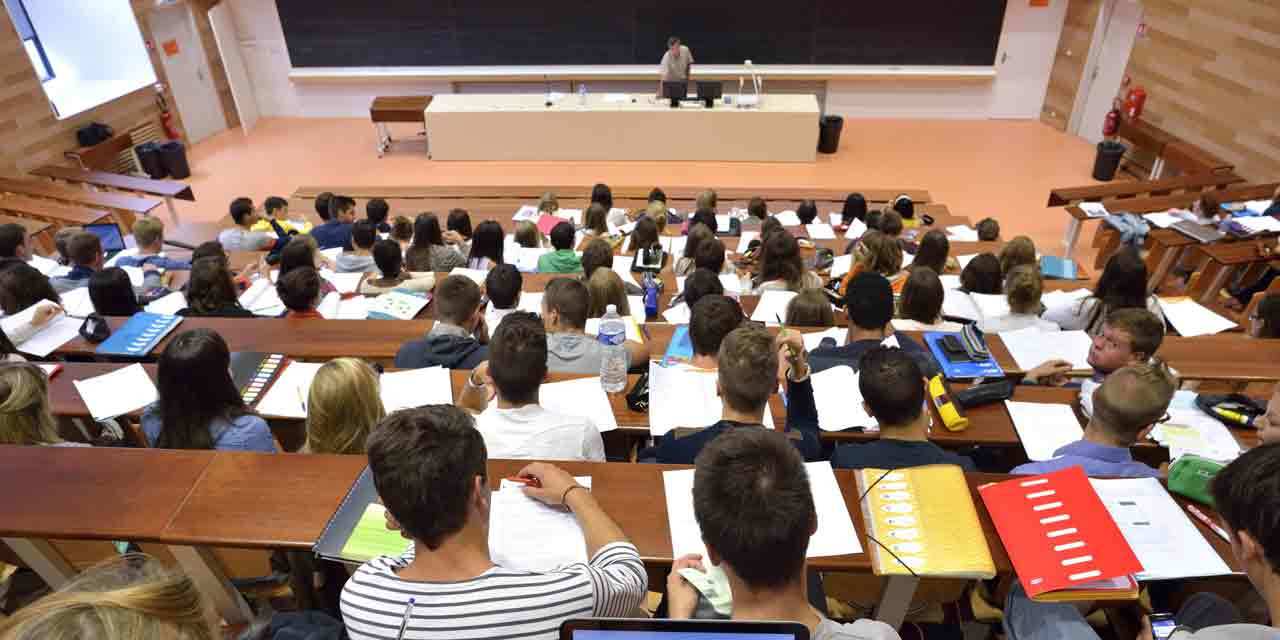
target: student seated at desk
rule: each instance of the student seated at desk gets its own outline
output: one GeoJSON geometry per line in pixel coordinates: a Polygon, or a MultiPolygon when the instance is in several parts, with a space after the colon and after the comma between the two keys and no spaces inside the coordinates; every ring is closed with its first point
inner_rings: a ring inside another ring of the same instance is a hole
{"type": "MultiPolygon", "coordinates": [[[[88,232],[79,232],[68,241],[68,251],[72,257],[73,265],[69,273],[64,276],[55,276],[49,280],[56,292],[64,293],[80,287],[87,286],[91,275],[104,268],[105,260],[100,238],[95,234],[88,232]]],[[[160,272],[151,267],[143,267],[144,279],[142,286],[134,287],[136,294],[148,299],[161,296],[169,292],[162,285],[160,272]]]]}
{"type": "MultiPolygon", "coordinates": [[[[13,260],[0,263],[0,310],[6,316],[12,316],[42,301],[49,301],[60,309],[61,300],[48,279],[36,269],[23,262],[13,260]]],[[[33,328],[23,328],[20,332],[25,336],[20,339],[15,334],[9,337],[19,344],[36,333],[33,328]]],[[[36,312],[41,319],[41,326],[55,315],[50,312],[36,312]]]]}
{"type": "MultiPolygon", "coordinates": [[[[1146,309],[1127,308],[1113,311],[1106,317],[1100,333],[1093,338],[1086,362],[1093,368],[1093,382],[1100,382],[1111,373],[1125,366],[1146,362],[1155,355],[1164,338],[1164,324],[1146,309]]],[[[1062,386],[1068,383],[1067,375],[1072,369],[1072,363],[1061,360],[1052,360],[1027,371],[1022,379],[1023,383],[1062,386]]]]}
{"type": "Polygon", "coordinates": [[[986,242],[992,242],[999,241],[1001,231],[999,222],[990,216],[979,221],[975,227],[979,241],[986,242]]]}
{"type": "Polygon", "coordinates": [[[218,236],[219,243],[228,251],[264,251],[272,249],[277,243],[277,234],[264,231],[251,231],[253,226],[262,220],[262,215],[256,208],[252,200],[246,197],[240,197],[233,200],[229,207],[229,213],[235,226],[220,232],[218,236]]]}
{"type": "MultiPolygon", "coordinates": [[[[555,640],[564,619],[588,616],[617,617],[631,615],[643,599],[647,582],[647,573],[636,549],[588,490],[576,484],[572,476],[554,465],[534,462],[520,471],[520,477],[537,479],[539,487],[525,487],[525,494],[554,506],[563,506],[573,513],[582,529],[589,560],[544,573],[520,571],[495,565],[489,551],[490,492],[485,441],[467,413],[454,407],[436,405],[396,412],[382,421],[369,437],[369,467],[390,528],[400,531],[412,547],[399,557],[380,556],[360,566],[342,590],[341,608],[346,630],[352,640],[384,640],[440,638],[464,631],[466,637],[478,640],[518,637],[534,640],[555,640]],[[399,633],[407,610],[411,618],[408,633],[399,633]]],[[[563,544],[561,540],[545,540],[546,544],[563,544]]]]}
{"type": "Polygon", "coordinates": [[[527,220],[523,220],[516,223],[512,237],[515,245],[524,248],[542,248],[545,244],[544,238],[534,223],[527,220]]]}
{"type": "Polygon", "coordinates": [[[23,362],[6,362],[0,365],[0,444],[6,445],[43,446],[89,446],[84,443],[64,441],[59,434],[57,424],[50,412],[48,394],[48,378],[44,372],[34,365],[23,362]]]}
{"type": "Polygon", "coordinates": [[[950,242],[946,234],[942,231],[934,229],[924,234],[915,253],[911,267],[927,267],[932,269],[938,274],[959,271],[959,265],[956,259],[949,257],[950,247],[950,242]]]}
{"type": "Polygon", "coordinates": [[[356,217],[354,199],[343,195],[333,195],[328,202],[328,216],[322,216],[325,222],[311,230],[310,235],[316,242],[321,250],[340,248],[347,250],[352,249],[351,240],[352,225],[356,217]]]}
{"type": "Polygon", "coordinates": [[[451,369],[472,369],[488,357],[487,344],[489,340],[479,286],[465,275],[446,276],[436,288],[433,301],[435,321],[423,339],[410,341],[400,347],[394,361],[396,367],[410,369],[441,366],[451,369]]]}
{"type": "Polygon", "coordinates": [[[696,460],[693,485],[694,512],[709,556],[687,555],[676,559],[667,580],[668,614],[673,619],[693,618],[698,607],[699,592],[676,571],[689,567],[703,572],[708,564],[723,570],[732,594],[732,620],[794,621],[806,625],[813,640],[898,640],[899,634],[886,623],[864,619],[843,625],[826,618],[812,606],[808,592],[806,552],[812,535],[816,532],[818,517],[804,462],[782,434],[764,429],[735,429],[708,444],[696,460]]]}
{"type": "MultiPolygon", "coordinates": [[[[41,300],[35,303],[37,307],[30,320],[25,321],[9,317],[0,319],[0,326],[4,327],[0,334],[0,362],[25,362],[26,358],[19,352],[23,344],[32,338],[52,320],[61,316],[64,312],[58,303],[46,300],[41,300]]],[[[4,302],[4,293],[0,291],[0,305],[4,302]]]]}
{"type": "Polygon", "coordinates": [[[830,327],[835,325],[834,314],[831,302],[823,290],[810,288],[802,291],[788,302],[786,309],[785,322],[786,326],[807,327],[830,327]]]}
{"type": "Polygon", "coordinates": [[[381,276],[377,278],[366,276],[359,285],[359,293],[363,295],[379,295],[397,289],[413,292],[431,292],[435,285],[435,276],[432,272],[418,273],[404,271],[402,254],[397,241],[389,239],[375,242],[371,253],[381,276]]]}
{"type": "Polygon", "coordinates": [[[472,269],[487,270],[504,263],[505,235],[499,223],[489,220],[481,223],[477,226],[471,240],[467,268],[472,269]]]}
{"type": "Polygon", "coordinates": [[[915,360],[926,378],[930,378],[940,372],[938,366],[926,348],[905,335],[895,334],[891,323],[894,311],[893,293],[888,280],[877,274],[864,272],[854,277],[844,294],[848,321],[848,331],[845,346],[836,346],[826,341],[808,354],[808,360],[816,373],[840,365],[848,365],[856,370],[864,353],[878,346],[889,336],[894,336],[901,348],[915,360]]]}
{"type": "Polygon", "coordinates": [[[539,390],[547,375],[547,342],[545,330],[535,314],[517,311],[507,316],[495,331],[489,350],[489,360],[478,365],[469,375],[457,404],[477,414],[476,427],[484,437],[487,449],[497,458],[519,458],[605,461],[605,453],[599,429],[590,418],[564,415],[544,409],[539,403],[539,390]]]}
{"type": "Polygon", "coordinates": [[[904,255],[900,244],[892,238],[877,230],[867,230],[859,240],[857,245],[852,248],[853,264],[848,273],[844,276],[839,291],[844,292],[853,278],[864,272],[881,275],[889,280],[894,287],[903,282],[907,274],[903,269],[904,255]]]}
{"type": "MultiPolygon", "coordinates": [[[[977,471],[971,458],[943,450],[928,440],[931,420],[931,414],[926,407],[925,379],[914,359],[899,348],[875,347],[865,353],[860,360],[859,390],[867,413],[876,419],[880,429],[879,440],[863,444],[850,444],[837,446],[831,458],[832,466],[838,468],[873,468],[895,469],[933,464],[957,465],[968,471],[977,471]]],[[[798,387],[789,397],[788,412],[802,412],[817,422],[817,413],[811,386],[798,387]]],[[[803,354],[803,342],[799,340],[799,351],[803,354]]]]}
{"type": "Polygon", "coordinates": [[[384,199],[380,198],[369,199],[366,205],[366,220],[373,225],[377,233],[382,234],[387,234],[391,233],[393,229],[391,225],[387,223],[390,210],[389,205],[384,199]]]}
{"type": "Polygon", "coordinates": [[[1148,271],[1136,247],[1124,247],[1109,259],[1091,294],[1082,300],[1046,310],[1042,317],[1059,325],[1062,330],[1083,330],[1092,335],[1097,335],[1104,319],[1111,310],[1123,308],[1145,308],[1164,323],[1164,317],[1156,296],[1147,292],[1148,271]]]}
{"type": "Polygon", "coordinates": [[[187,307],[178,311],[177,315],[196,317],[253,317],[253,313],[244,308],[239,304],[236,284],[224,258],[214,257],[205,257],[194,261],[186,291],[187,307]]]}
{"type": "Polygon", "coordinates": [[[708,244],[719,241],[714,237],[714,228],[709,227],[695,218],[689,232],[682,256],[676,259],[673,266],[674,276],[688,276],[696,267],[695,260],[698,250],[704,243],[708,244]]]}
{"type": "Polygon", "coordinates": [[[804,268],[799,246],[795,237],[786,231],[770,234],[764,237],[761,248],[758,273],[753,280],[754,293],[758,294],[771,290],[791,291],[798,292],[806,288],[820,288],[823,284],[821,278],[815,273],[804,268]]]}
{"type": "Polygon", "coordinates": [[[607,223],[608,211],[601,205],[597,203],[593,203],[584,211],[581,233],[586,238],[602,238],[609,236],[609,227],[607,223]]]}
{"type": "Polygon", "coordinates": [[[719,296],[725,293],[723,284],[715,273],[704,269],[698,269],[685,279],[683,292],[672,298],[672,307],[682,302],[691,310],[702,297],[713,295],[719,296]]]}
{"type": "MultiPolygon", "coordinates": [[[[655,218],[645,214],[638,221],[623,246],[623,253],[629,255],[637,255],[645,248],[660,244],[660,237],[661,231],[655,218]]],[[[664,256],[664,262],[668,256],[664,256]]]]}
{"type": "Polygon", "coordinates": [[[998,333],[1034,327],[1043,332],[1055,332],[1060,330],[1056,323],[1040,318],[1043,307],[1041,300],[1043,289],[1043,280],[1038,267],[1021,265],[1010,270],[1005,277],[1004,292],[1010,311],[1009,315],[997,316],[984,316],[977,325],[985,333],[998,333]]]}
{"type": "MultiPolygon", "coordinates": [[[[315,240],[307,235],[300,235],[292,238],[280,252],[279,268],[276,277],[277,281],[282,278],[294,269],[304,267],[311,268],[318,271],[324,268],[333,269],[335,265],[330,259],[319,251],[315,240]]],[[[321,296],[336,292],[336,288],[330,281],[321,278],[321,296]]]]}
{"type": "Polygon", "coordinates": [[[108,560],[79,574],[56,591],[16,611],[9,617],[0,619],[0,637],[13,640],[32,640],[36,638],[164,638],[174,640],[210,640],[221,636],[222,630],[208,615],[211,605],[201,593],[195,581],[180,571],[167,569],[160,562],[141,554],[129,554],[108,560]]]}
{"type": "Polygon", "coordinates": [[[306,438],[300,453],[337,454],[365,454],[366,441],[371,431],[386,415],[379,391],[379,374],[365,361],[357,358],[345,357],[331,360],[319,368],[311,384],[307,399],[306,438]]]}
{"type": "Polygon", "coordinates": [[[713,294],[700,297],[691,308],[689,327],[689,336],[693,354],[690,364],[700,369],[714,370],[718,369],[718,355],[725,337],[746,322],[746,317],[737,301],[721,294],[713,294]]]}
{"type": "Polygon", "coordinates": [[[414,236],[412,244],[404,253],[404,262],[409,271],[422,272],[448,272],[455,268],[466,266],[466,258],[454,248],[445,244],[439,221],[434,213],[422,213],[417,216],[414,225],[414,236]]]}
{"type": "MultiPolygon", "coordinates": [[[[653,451],[656,462],[663,464],[692,464],[706,445],[724,434],[739,430],[765,429],[763,422],[764,413],[769,410],[769,399],[777,388],[779,377],[785,377],[789,394],[796,393],[798,387],[807,387],[812,395],[808,363],[802,356],[780,361],[778,352],[783,345],[781,334],[777,342],[763,327],[750,326],[736,328],[724,338],[717,355],[717,393],[724,404],[720,421],[687,435],[680,435],[673,430],[659,438],[653,451]]],[[[788,410],[786,428],[788,439],[807,460],[817,460],[823,455],[816,419],[788,410]]],[[[699,300],[699,306],[707,305],[711,299],[699,300]]]]}
{"type": "Polygon", "coordinates": [[[118,257],[115,261],[115,266],[126,267],[144,267],[148,265],[164,270],[188,270],[192,267],[189,261],[172,259],[162,255],[164,236],[164,223],[157,217],[144,217],[135,222],[132,232],[137,248],[137,254],[118,257]]]}
{"type": "Polygon", "coordinates": [[[878,230],[896,243],[904,253],[914,254],[918,249],[918,245],[909,238],[914,237],[915,231],[910,232],[910,237],[904,235],[904,230],[907,226],[903,217],[898,212],[891,209],[887,209],[882,212],[879,222],[878,230]]]}
{"type": "Polygon", "coordinates": [[[486,325],[491,331],[495,330],[502,320],[518,308],[523,281],[523,276],[514,265],[506,264],[500,264],[490,270],[486,277],[484,289],[489,302],[490,308],[486,310],[486,325]]]}
{"type": "MultiPolygon", "coordinates": [[[[584,282],[589,281],[595,271],[602,267],[607,270],[612,270],[614,259],[613,248],[609,242],[600,238],[596,238],[587,243],[583,251],[581,258],[584,282]]],[[[633,295],[640,296],[644,294],[643,289],[631,282],[624,280],[623,284],[627,295],[633,295]]],[[[623,260],[629,262],[630,258],[623,257],[623,260]]]]}
{"type": "Polygon", "coordinates": [[[308,222],[302,222],[298,224],[288,219],[288,201],[282,197],[270,196],[263,201],[263,209],[266,215],[251,227],[250,231],[271,232],[277,235],[295,235],[301,233],[308,233],[313,225],[308,222]]]}
{"type": "Polygon", "coordinates": [[[577,273],[582,271],[581,261],[574,251],[574,244],[576,233],[572,224],[566,221],[556,224],[549,233],[551,245],[555,250],[539,257],[537,267],[539,273],[577,273]]]}
{"type": "Polygon", "coordinates": [[[818,216],[818,211],[816,202],[810,199],[800,202],[795,211],[795,212],[802,225],[808,225],[814,223],[818,216]]]}
{"type": "Polygon", "coordinates": [[[1128,448],[1140,439],[1144,432],[1164,416],[1177,388],[1177,380],[1165,364],[1156,357],[1149,362],[1129,365],[1110,374],[1094,392],[1092,400],[1093,411],[1081,440],[1056,450],[1054,459],[1024,464],[1013,469],[1012,473],[1035,474],[1051,472],[1072,466],[1081,466],[1090,476],[1159,477],[1161,472],[1133,459],[1128,448]]]}
{"type": "Polygon", "coordinates": [[[27,235],[26,230],[22,225],[15,223],[0,224],[0,259],[16,258],[25,262],[31,258],[31,251],[27,244],[27,235]]]}
{"type": "Polygon", "coordinates": [[[716,273],[725,274],[735,273],[736,269],[726,258],[726,248],[721,240],[713,237],[710,242],[701,243],[694,258],[694,269],[707,269],[716,273]]]}
{"type": "Polygon", "coordinates": [[[765,219],[769,217],[768,210],[768,203],[763,197],[755,196],[750,199],[746,208],[746,217],[740,221],[742,229],[758,229],[765,219]]]}
{"type": "Polygon", "coordinates": [[[105,316],[130,316],[142,310],[127,272],[118,267],[110,267],[94,273],[89,279],[88,290],[95,312],[105,316]]]}
{"type": "Polygon", "coordinates": [[[1003,283],[999,259],[992,253],[986,252],[977,255],[962,269],[960,277],[961,283],[961,290],[967,293],[974,293],[990,295],[997,295],[1002,293],[1003,283]]]}
{"type": "Polygon", "coordinates": [[[619,275],[610,269],[597,269],[586,282],[589,297],[588,318],[599,318],[606,314],[608,306],[613,305],[617,313],[624,318],[632,314],[624,284],[619,275]]]}
{"type": "Polygon", "coordinates": [[[1005,245],[1001,250],[998,257],[1000,263],[1002,278],[1006,278],[1013,269],[1020,266],[1026,266],[1038,269],[1038,263],[1035,246],[1032,240],[1025,236],[1018,236],[1005,245]]]}
{"type": "Polygon", "coordinates": [[[354,223],[351,230],[351,242],[354,250],[339,254],[335,261],[336,271],[343,273],[374,273],[378,271],[376,264],[371,254],[371,250],[377,238],[376,230],[373,224],[365,220],[361,220],[354,223]]]}
{"type": "MultiPolygon", "coordinates": [[[[542,318],[547,335],[548,370],[557,373],[576,373],[597,375],[600,371],[605,348],[596,337],[585,334],[585,327],[590,305],[590,295],[585,285],[576,278],[560,277],[548,282],[542,301],[542,318]]],[[[629,340],[623,343],[627,350],[630,362],[637,366],[648,361],[649,354],[647,345],[629,340]]]]}
{"type": "Polygon", "coordinates": [[[321,284],[323,280],[315,269],[303,266],[294,269],[279,277],[276,286],[278,298],[287,309],[281,317],[300,319],[324,319],[317,309],[323,297],[321,284]]]}
{"type": "Polygon", "coordinates": [[[1262,299],[1255,310],[1249,318],[1250,324],[1249,334],[1254,338],[1271,339],[1280,338],[1280,294],[1269,294],[1262,299]]]}
{"type": "Polygon", "coordinates": [[[396,216],[393,221],[389,239],[395,240],[400,245],[402,253],[408,250],[412,243],[414,233],[413,221],[405,216],[396,216]]]}
{"type": "Polygon", "coordinates": [[[229,349],[220,335],[209,329],[196,329],[182,332],[172,338],[159,358],[157,377],[158,401],[144,409],[140,423],[151,447],[166,449],[207,449],[276,452],[274,441],[266,422],[246,406],[231,377],[229,349]]]}
{"type": "Polygon", "coordinates": [[[466,256],[470,254],[472,242],[472,226],[469,214],[464,208],[452,208],[446,218],[446,229],[443,235],[445,242],[455,249],[461,255],[466,256]]]}
{"type": "Polygon", "coordinates": [[[898,331],[930,331],[957,332],[962,330],[963,324],[942,319],[942,310],[946,292],[937,273],[932,268],[913,265],[904,284],[899,301],[899,317],[892,321],[893,328],[898,331]]]}

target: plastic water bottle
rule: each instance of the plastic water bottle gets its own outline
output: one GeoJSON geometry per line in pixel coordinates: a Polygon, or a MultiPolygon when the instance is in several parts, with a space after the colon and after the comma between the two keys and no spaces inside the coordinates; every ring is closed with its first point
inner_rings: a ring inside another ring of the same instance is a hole
{"type": "Polygon", "coordinates": [[[626,325],[618,314],[615,305],[608,305],[605,315],[601,319],[598,339],[604,350],[600,372],[602,389],[607,393],[621,393],[626,387],[628,364],[628,355],[625,345],[626,325]]]}
{"type": "Polygon", "coordinates": [[[657,315],[658,309],[658,285],[652,273],[646,271],[643,278],[644,302],[645,311],[647,317],[653,317],[657,315]]]}
{"type": "Polygon", "coordinates": [[[580,106],[584,107],[587,106],[587,97],[588,93],[585,83],[579,83],[578,87],[578,91],[580,106]]]}

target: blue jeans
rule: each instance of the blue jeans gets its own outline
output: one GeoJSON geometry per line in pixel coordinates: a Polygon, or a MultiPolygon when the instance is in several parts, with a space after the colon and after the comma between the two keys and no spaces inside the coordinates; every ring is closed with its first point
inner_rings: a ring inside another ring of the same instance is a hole
{"type": "MultiPolygon", "coordinates": [[[[1015,583],[1004,603],[1003,627],[1008,640],[1092,640],[1100,638],[1073,603],[1046,603],[1032,601],[1026,594],[1019,581],[1015,583]]],[[[1194,631],[1213,626],[1238,623],[1242,621],[1242,616],[1232,603],[1213,593],[1197,593],[1187,599],[1174,617],[1178,625],[1194,631]]]]}

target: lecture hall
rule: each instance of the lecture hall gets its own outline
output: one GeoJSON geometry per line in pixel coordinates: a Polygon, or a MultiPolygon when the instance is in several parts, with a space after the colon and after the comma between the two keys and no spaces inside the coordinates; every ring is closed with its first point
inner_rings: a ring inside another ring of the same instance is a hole
{"type": "Polygon", "coordinates": [[[511,1],[489,0],[0,0],[0,553],[0,640],[165,638],[201,640],[1280,640],[1280,121],[1266,108],[1280,98],[1280,3],[1264,0],[511,1]]]}

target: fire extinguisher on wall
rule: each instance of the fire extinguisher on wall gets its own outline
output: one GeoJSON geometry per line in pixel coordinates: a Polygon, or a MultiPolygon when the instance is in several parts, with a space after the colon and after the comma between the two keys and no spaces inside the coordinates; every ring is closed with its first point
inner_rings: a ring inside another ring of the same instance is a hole
{"type": "Polygon", "coordinates": [[[1147,95],[1144,89],[1140,86],[1129,90],[1124,101],[1124,113],[1126,118],[1130,120],[1135,120],[1141,117],[1147,95]]]}
{"type": "Polygon", "coordinates": [[[1104,136],[1109,138],[1117,135],[1121,114],[1119,107],[1114,107],[1105,116],[1103,132],[1104,136]]]}
{"type": "Polygon", "coordinates": [[[156,101],[157,105],[160,110],[160,121],[166,137],[170,140],[181,140],[181,135],[178,131],[172,111],[168,108],[164,85],[158,83],[155,85],[156,95],[156,101]]]}

